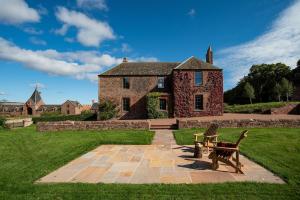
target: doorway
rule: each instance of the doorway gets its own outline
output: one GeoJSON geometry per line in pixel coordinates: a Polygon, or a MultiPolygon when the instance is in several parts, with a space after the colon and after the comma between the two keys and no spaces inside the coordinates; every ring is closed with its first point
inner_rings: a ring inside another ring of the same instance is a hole
{"type": "Polygon", "coordinates": [[[31,107],[27,107],[27,113],[28,115],[32,115],[32,108],[31,107]]]}

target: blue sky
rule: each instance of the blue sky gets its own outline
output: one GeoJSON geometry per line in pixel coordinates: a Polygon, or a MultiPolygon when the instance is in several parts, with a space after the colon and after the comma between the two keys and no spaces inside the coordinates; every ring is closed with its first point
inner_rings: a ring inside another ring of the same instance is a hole
{"type": "Polygon", "coordinates": [[[67,99],[78,100],[84,104],[90,103],[92,99],[97,99],[98,88],[97,83],[97,74],[112,67],[121,62],[122,57],[127,57],[132,61],[182,61],[193,55],[203,59],[208,45],[213,47],[215,64],[224,69],[224,82],[225,90],[232,88],[243,75],[247,74],[249,67],[254,64],[279,62],[283,62],[294,68],[300,56],[300,0],[184,0],[129,0],[125,1],[115,0],[23,0],[0,0],[0,99],[6,99],[12,101],[26,101],[37,84],[42,92],[42,97],[46,103],[61,103],[67,99]]]}

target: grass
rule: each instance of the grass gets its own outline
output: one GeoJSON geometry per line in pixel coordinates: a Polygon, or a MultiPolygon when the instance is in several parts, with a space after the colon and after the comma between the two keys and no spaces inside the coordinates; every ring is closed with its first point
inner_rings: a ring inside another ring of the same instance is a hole
{"type": "MultiPolygon", "coordinates": [[[[250,128],[247,138],[243,140],[240,146],[241,152],[248,157],[264,166],[274,172],[280,176],[290,184],[300,186],[300,169],[299,165],[300,161],[300,128],[250,128]]],[[[193,144],[193,134],[196,132],[203,132],[205,129],[183,129],[175,132],[174,131],[174,135],[178,144],[193,144]]],[[[235,142],[238,138],[240,134],[240,131],[245,130],[240,128],[224,128],[219,130],[220,136],[218,140],[235,142]]]]}
{"type": "Polygon", "coordinates": [[[284,106],[288,104],[295,103],[300,103],[298,102],[288,102],[290,103],[284,102],[270,102],[266,103],[257,103],[253,104],[237,105],[225,105],[224,110],[224,112],[229,113],[265,113],[269,112],[271,108],[276,108],[284,106]]]}
{"type": "MultiPolygon", "coordinates": [[[[152,141],[153,134],[148,131],[104,131],[94,132],[90,131],[80,132],[37,133],[33,127],[11,130],[0,129],[0,199],[120,199],[286,199],[299,199],[300,195],[299,189],[299,147],[300,129],[278,129],[279,131],[273,131],[276,129],[251,129],[249,136],[242,144],[242,151],[251,157],[261,162],[286,179],[289,183],[284,185],[249,183],[201,184],[187,185],[183,184],[175,185],[156,184],[150,185],[104,184],[82,184],[78,183],[58,184],[34,184],[34,181],[82,154],[102,144],[148,144],[152,141]],[[281,141],[283,145],[288,143],[288,146],[281,146],[281,141]],[[263,146],[266,142],[267,146],[263,146]]],[[[186,144],[192,142],[192,134],[195,130],[180,130],[175,133],[177,141],[186,144]]],[[[238,130],[222,129],[222,137],[229,140],[233,140],[238,136],[230,132],[238,132],[238,130]]]]}

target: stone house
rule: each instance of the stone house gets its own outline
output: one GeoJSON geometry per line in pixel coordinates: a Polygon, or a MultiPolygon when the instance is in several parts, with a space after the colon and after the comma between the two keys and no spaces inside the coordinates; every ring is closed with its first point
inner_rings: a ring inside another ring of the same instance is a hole
{"type": "Polygon", "coordinates": [[[37,88],[36,88],[30,97],[25,103],[17,102],[0,102],[0,115],[9,117],[22,116],[39,116],[43,113],[50,112],[60,112],[60,106],[58,105],[46,105],[43,100],[37,88]]]}
{"type": "Polygon", "coordinates": [[[118,118],[123,119],[136,119],[147,118],[147,94],[154,92],[159,92],[159,110],[167,112],[169,117],[193,117],[215,115],[223,115],[223,74],[221,69],[213,65],[213,53],[210,46],[207,51],[205,62],[193,56],[182,62],[128,62],[125,57],[122,63],[99,75],[99,102],[107,100],[113,101],[117,106],[119,111],[118,118]]]}
{"type": "Polygon", "coordinates": [[[82,105],[77,101],[74,101],[68,100],[62,104],[61,107],[61,113],[64,115],[77,115],[81,114],[82,109],[82,105]]]}
{"type": "Polygon", "coordinates": [[[41,106],[45,105],[45,104],[40,95],[40,93],[36,88],[31,96],[26,102],[23,107],[23,115],[31,115],[36,116],[40,114],[39,110],[41,106]]]}

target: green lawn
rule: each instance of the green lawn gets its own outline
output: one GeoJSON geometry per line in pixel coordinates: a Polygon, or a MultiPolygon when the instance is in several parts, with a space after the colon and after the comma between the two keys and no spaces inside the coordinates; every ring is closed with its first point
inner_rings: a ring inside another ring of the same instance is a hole
{"type": "MultiPolygon", "coordinates": [[[[0,130],[0,199],[120,199],[300,199],[299,187],[300,181],[300,162],[299,149],[300,129],[250,129],[249,136],[242,144],[242,151],[252,158],[264,164],[280,175],[288,180],[288,184],[283,185],[248,183],[207,184],[199,185],[184,185],[186,184],[172,185],[157,184],[149,185],[107,184],[34,184],[34,181],[82,154],[102,144],[149,144],[154,134],[148,131],[98,131],[46,133],[36,133],[34,127],[11,130],[0,130]],[[286,144],[290,144],[287,146],[282,146],[286,144]]],[[[175,133],[177,140],[186,144],[192,142],[192,130],[183,130],[175,133]]],[[[232,141],[238,135],[228,133],[232,130],[237,134],[237,129],[222,129],[222,137],[232,141]]]]}
{"type": "Polygon", "coordinates": [[[225,113],[262,113],[269,112],[271,108],[276,108],[284,106],[288,104],[299,104],[300,102],[269,102],[265,103],[258,103],[239,105],[225,105],[224,110],[225,113]]]}

